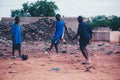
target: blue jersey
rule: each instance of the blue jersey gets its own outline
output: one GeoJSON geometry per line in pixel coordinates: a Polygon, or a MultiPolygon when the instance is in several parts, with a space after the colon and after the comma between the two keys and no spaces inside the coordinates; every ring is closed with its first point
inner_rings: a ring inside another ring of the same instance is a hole
{"type": "Polygon", "coordinates": [[[56,29],[54,37],[58,37],[61,38],[64,32],[64,24],[65,26],[64,20],[60,20],[62,21],[55,21],[55,25],[56,29]]]}
{"type": "Polygon", "coordinates": [[[18,24],[13,24],[12,27],[11,33],[13,37],[13,45],[20,44],[21,44],[21,32],[20,25],[18,24]]]}

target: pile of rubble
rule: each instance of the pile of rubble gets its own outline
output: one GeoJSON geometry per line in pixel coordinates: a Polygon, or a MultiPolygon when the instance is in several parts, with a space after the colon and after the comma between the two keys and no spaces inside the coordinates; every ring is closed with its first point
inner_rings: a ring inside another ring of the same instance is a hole
{"type": "Polygon", "coordinates": [[[11,33],[10,35],[11,30],[11,26],[6,24],[7,23],[0,23],[0,39],[6,40],[10,40],[11,38],[11,33]]]}
{"type": "Polygon", "coordinates": [[[23,41],[50,41],[51,40],[51,36],[52,36],[54,32],[54,28],[52,27],[51,27],[53,23],[53,20],[51,19],[45,18],[41,18],[43,19],[40,19],[37,21],[33,23],[20,25],[22,26],[22,30],[21,28],[22,32],[23,41]]]}
{"type": "MultiPolygon", "coordinates": [[[[54,21],[53,19],[47,18],[42,18],[37,21],[33,23],[27,24],[23,24],[21,25],[22,37],[23,41],[26,41],[24,42],[29,41],[34,41],[32,42],[36,41],[40,41],[51,42],[53,36],[55,31],[55,27],[52,27],[52,25],[54,21]]],[[[11,27],[9,25],[3,24],[5,25],[0,25],[0,38],[2,39],[6,38],[4,39],[10,40],[11,36],[10,35],[10,31],[11,27]]],[[[68,36],[67,35],[65,31],[64,38],[68,43],[71,43],[71,38],[68,36]]],[[[70,36],[74,36],[75,34],[74,30],[73,32],[72,29],[69,28],[68,31],[70,35],[70,36]]]]}

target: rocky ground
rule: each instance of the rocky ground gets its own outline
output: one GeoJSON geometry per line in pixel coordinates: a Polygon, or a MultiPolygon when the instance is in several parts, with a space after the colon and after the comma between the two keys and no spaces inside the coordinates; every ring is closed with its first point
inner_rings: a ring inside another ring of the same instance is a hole
{"type": "MultiPolygon", "coordinates": [[[[59,45],[59,53],[57,56],[54,49],[49,53],[47,54],[44,53],[45,49],[49,47],[50,43],[40,42],[34,42],[29,43],[25,42],[22,44],[22,53],[24,54],[28,54],[29,57],[28,60],[24,61],[19,58],[15,59],[14,60],[10,58],[11,54],[11,41],[8,41],[0,40],[0,80],[120,80],[120,44],[118,43],[97,42],[93,42],[87,46],[88,51],[92,62],[91,61],[91,65],[85,65],[81,64],[84,59],[80,51],[79,52],[79,48],[78,44],[65,44],[59,45]]],[[[18,53],[17,50],[15,54],[17,57],[18,53]]]]}

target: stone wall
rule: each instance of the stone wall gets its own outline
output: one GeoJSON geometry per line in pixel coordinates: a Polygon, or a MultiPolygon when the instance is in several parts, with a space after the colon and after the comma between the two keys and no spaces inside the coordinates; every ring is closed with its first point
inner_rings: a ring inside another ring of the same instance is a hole
{"type": "Polygon", "coordinates": [[[108,31],[93,31],[93,40],[96,41],[108,41],[109,43],[110,39],[110,32],[108,31]]]}
{"type": "Polygon", "coordinates": [[[93,40],[96,41],[103,41],[112,42],[116,42],[120,43],[120,32],[118,31],[93,31],[93,40]]]}
{"type": "Polygon", "coordinates": [[[110,42],[119,42],[120,44],[120,32],[118,31],[111,31],[110,34],[110,42]]]}

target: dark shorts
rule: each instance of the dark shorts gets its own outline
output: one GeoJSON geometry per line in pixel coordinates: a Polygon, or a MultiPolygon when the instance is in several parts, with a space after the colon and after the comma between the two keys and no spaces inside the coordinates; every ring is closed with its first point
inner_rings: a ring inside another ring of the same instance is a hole
{"type": "Polygon", "coordinates": [[[89,45],[89,40],[84,40],[80,39],[79,42],[81,48],[85,48],[87,45],[88,43],[89,45]]]}
{"type": "Polygon", "coordinates": [[[13,48],[12,46],[13,50],[21,50],[21,44],[15,44],[14,46],[13,44],[13,48]]]}

